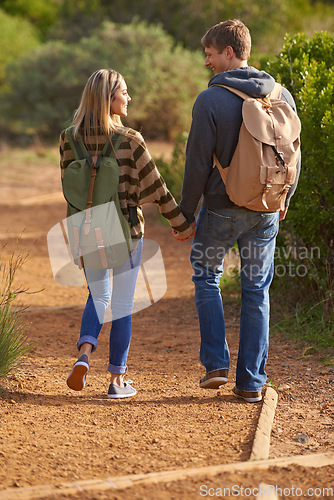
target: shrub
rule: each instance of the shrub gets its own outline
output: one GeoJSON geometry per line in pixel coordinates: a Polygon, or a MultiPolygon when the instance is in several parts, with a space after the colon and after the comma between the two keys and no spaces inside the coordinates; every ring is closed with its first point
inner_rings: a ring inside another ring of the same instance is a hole
{"type": "Polygon", "coordinates": [[[16,271],[22,266],[24,259],[21,255],[16,256],[12,255],[10,259],[6,261],[0,257],[0,351],[0,380],[5,378],[20,365],[23,357],[29,349],[24,332],[25,327],[21,317],[21,309],[14,307],[13,303],[20,290],[13,290],[13,283],[16,271]]]}
{"type": "Polygon", "coordinates": [[[282,51],[275,61],[268,63],[266,69],[293,93],[302,125],[301,141],[302,145],[302,168],[297,190],[293,198],[278,238],[278,250],[280,254],[276,260],[276,265],[285,266],[287,271],[284,276],[274,278],[275,303],[280,302],[286,314],[293,306],[292,327],[298,318],[298,330],[301,337],[308,331],[303,325],[307,319],[315,332],[314,337],[321,341],[333,331],[334,312],[333,285],[334,257],[334,146],[334,117],[333,113],[334,95],[334,35],[322,31],[309,39],[303,34],[287,37],[282,51]],[[297,271],[298,267],[303,271],[298,275],[297,271]],[[314,329],[317,323],[319,328],[314,329]]]}
{"type": "Polygon", "coordinates": [[[10,61],[14,60],[26,53],[40,43],[39,42],[37,31],[29,22],[24,19],[17,17],[12,17],[0,9],[0,24],[1,28],[0,35],[0,51],[1,55],[0,60],[0,86],[4,83],[5,70],[10,61]]]}
{"type": "Polygon", "coordinates": [[[38,134],[44,137],[55,137],[69,122],[75,109],[77,108],[84,85],[92,72],[100,68],[107,67],[115,69],[124,75],[133,101],[126,124],[137,129],[142,129],[146,137],[174,137],[180,132],[189,128],[193,101],[198,92],[206,85],[207,79],[201,55],[173,45],[173,40],[158,26],[148,26],[145,22],[138,23],[134,21],[131,25],[115,25],[107,21],[91,38],[83,38],[76,44],[66,44],[62,42],[49,42],[10,65],[7,72],[8,90],[2,96],[0,103],[2,115],[13,131],[32,135],[38,134]]]}
{"type": "Polygon", "coordinates": [[[327,33],[317,33],[312,40],[306,39],[305,35],[301,34],[293,38],[289,37],[276,63],[270,64],[270,71],[291,91],[295,98],[302,124],[302,169],[298,187],[288,212],[289,226],[308,247],[320,246],[322,257],[321,261],[325,268],[328,262],[333,269],[334,261],[334,235],[333,231],[334,219],[334,145],[333,141],[334,133],[334,116],[333,112],[334,96],[334,36],[327,33]]]}
{"type": "Polygon", "coordinates": [[[334,235],[333,231],[334,219],[334,145],[333,141],[334,133],[334,116],[333,112],[334,96],[334,35],[327,33],[316,33],[312,39],[307,39],[303,33],[293,37],[287,37],[283,49],[276,62],[269,63],[269,72],[291,91],[295,99],[302,124],[301,142],[302,146],[302,168],[297,191],[293,198],[288,214],[289,227],[295,232],[308,247],[317,246],[321,247],[323,265],[327,262],[334,266],[334,235]]]}
{"type": "Polygon", "coordinates": [[[155,159],[156,164],[170,191],[178,203],[180,202],[183,182],[185,162],[185,152],[188,133],[183,132],[176,137],[174,149],[170,160],[163,159],[162,157],[155,159]]]}
{"type": "Polygon", "coordinates": [[[0,3],[4,10],[11,15],[16,17],[16,19],[24,19],[28,21],[37,28],[41,36],[44,36],[50,28],[57,20],[60,7],[60,3],[59,0],[48,0],[47,2],[44,0],[1,0],[0,3]]]}

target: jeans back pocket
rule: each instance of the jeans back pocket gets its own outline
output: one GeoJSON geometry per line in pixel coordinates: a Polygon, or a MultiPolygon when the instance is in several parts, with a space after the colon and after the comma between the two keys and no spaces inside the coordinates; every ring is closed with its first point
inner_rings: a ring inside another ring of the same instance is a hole
{"type": "Polygon", "coordinates": [[[253,229],[260,238],[267,239],[271,238],[277,234],[279,225],[278,222],[278,213],[260,213],[259,216],[259,220],[253,229]]]}
{"type": "Polygon", "coordinates": [[[220,241],[224,241],[229,239],[233,237],[235,232],[235,225],[238,218],[226,216],[219,214],[207,209],[207,232],[210,237],[216,240],[220,241]]]}

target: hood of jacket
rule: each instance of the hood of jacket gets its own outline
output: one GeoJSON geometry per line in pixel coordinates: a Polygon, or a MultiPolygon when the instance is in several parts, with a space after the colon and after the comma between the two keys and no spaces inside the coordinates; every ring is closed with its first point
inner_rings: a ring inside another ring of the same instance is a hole
{"type": "Polygon", "coordinates": [[[266,96],[273,90],[275,83],[274,78],[264,71],[260,71],[253,67],[248,66],[213,75],[208,84],[209,87],[214,84],[227,85],[243,92],[254,98],[261,98],[266,96]]]}

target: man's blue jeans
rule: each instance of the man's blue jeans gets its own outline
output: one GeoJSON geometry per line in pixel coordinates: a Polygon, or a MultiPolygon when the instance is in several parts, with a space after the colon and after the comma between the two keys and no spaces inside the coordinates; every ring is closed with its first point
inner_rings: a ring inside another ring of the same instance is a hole
{"type": "Polygon", "coordinates": [[[241,310],[239,348],[236,373],[236,386],[243,391],[259,391],[266,381],[265,363],[267,359],[269,343],[269,288],[273,277],[275,245],[279,222],[279,213],[264,213],[256,212],[240,207],[212,211],[202,206],[197,221],[196,230],[191,253],[191,262],[194,270],[193,281],[195,285],[195,300],[200,326],[201,338],[200,359],[207,372],[230,368],[230,356],[225,334],[225,324],[222,300],[219,286],[223,270],[223,261],[227,252],[237,243],[241,262],[240,276],[241,280],[241,310]]]}
{"type": "Polygon", "coordinates": [[[126,364],[130,345],[132,329],[132,318],[133,302],[137,278],[141,259],[143,244],[143,240],[140,240],[136,247],[131,253],[128,260],[120,267],[113,269],[112,273],[113,277],[113,286],[111,295],[111,289],[110,270],[98,269],[85,269],[85,272],[89,294],[83,314],[81,322],[80,338],[77,345],[78,349],[85,341],[93,345],[92,352],[96,350],[98,342],[98,337],[101,330],[106,309],[110,301],[113,315],[112,325],[110,330],[109,351],[109,360],[108,371],[112,373],[122,374],[126,372],[127,368],[126,364]]]}

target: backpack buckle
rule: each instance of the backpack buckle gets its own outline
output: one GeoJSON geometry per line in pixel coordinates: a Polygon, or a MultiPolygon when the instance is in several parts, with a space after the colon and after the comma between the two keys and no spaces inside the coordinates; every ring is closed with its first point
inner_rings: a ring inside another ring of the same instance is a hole
{"type": "Polygon", "coordinates": [[[277,149],[273,146],[271,146],[275,156],[276,160],[276,164],[281,172],[281,173],[285,173],[286,169],[286,165],[284,159],[284,153],[282,152],[277,151],[277,149]]]}

